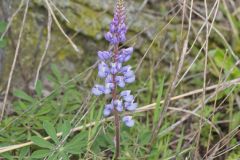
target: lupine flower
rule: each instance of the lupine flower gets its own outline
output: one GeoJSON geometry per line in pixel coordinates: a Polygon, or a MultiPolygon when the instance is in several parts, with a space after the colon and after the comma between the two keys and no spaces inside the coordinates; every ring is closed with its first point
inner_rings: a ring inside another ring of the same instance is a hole
{"type": "Polygon", "coordinates": [[[125,124],[126,126],[130,127],[134,126],[134,119],[133,121],[131,116],[124,116],[122,119],[122,120],[125,124]]]}
{"type": "Polygon", "coordinates": [[[113,104],[112,103],[110,104],[105,105],[104,111],[103,112],[104,116],[108,116],[111,115],[112,112],[114,108],[113,104]]]}
{"type": "Polygon", "coordinates": [[[105,62],[102,61],[98,66],[98,75],[100,78],[104,78],[109,74],[110,70],[108,66],[105,62]]]}
{"type": "Polygon", "coordinates": [[[123,105],[121,100],[115,100],[113,103],[116,108],[118,112],[122,112],[123,110],[123,105]]]}
{"type": "Polygon", "coordinates": [[[105,87],[101,85],[96,84],[92,89],[92,93],[97,96],[102,95],[104,92],[105,94],[105,87]]]}
{"type": "Polygon", "coordinates": [[[125,106],[126,110],[130,111],[134,111],[137,107],[137,103],[129,102],[125,102],[125,106]]]}
{"type": "MultiPolygon", "coordinates": [[[[119,0],[116,6],[113,19],[109,26],[109,31],[104,35],[106,40],[113,46],[111,50],[107,51],[99,51],[97,52],[100,62],[98,65],[98,76],[105,79],[105,85],[101,85],[97,84],[92,89],[92,93],[97,96],[99,96],[103,94],[108,95],[112,95],[111,103],[105,105],[103,113],[104,116],[109,116],[115,111],[119,112],[130,111],[134,111],[137,107],[137,103],[134,103],[134,96],[132,95],[130,90],[120,91],[122,92],[118,93],[117,89],[126,87],[126,84],[135,82],[135,75],[130,65],[123,66],[123,63],[128,61],[131,57],[133,52],[133,47],[119,49],[119,44],[126,41],[126,36],[127,28],[125,22],[125,8],[123,5],[123,1],[119,0]]],[[[122,119],[126,126],[131,127],[134,125],[134,121],[131,116],[124,116],[122,119]]]]}
{"type": "Polygon", "coordinates": [[[98,56],[100,60],[105,61],[109,60],[111,58],[112,54],[111,52],[107,51],[98,51],[98,56]]]}

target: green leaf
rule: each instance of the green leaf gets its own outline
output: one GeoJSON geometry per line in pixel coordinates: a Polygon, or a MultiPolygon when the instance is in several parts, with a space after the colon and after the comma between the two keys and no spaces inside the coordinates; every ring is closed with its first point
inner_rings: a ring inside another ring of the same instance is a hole
{"type": "Polygon", "coordinates": [[[38,150],[33,152],[31,156],[31,158],[43,158],[49,155],[50,151],[50,150],[45,149],[43,150],[38,150]]]}
{"type": "Polygon", "coordinates": [[[6,152],[8,153],[5,153],[1,154],[1,157],[3,157],[7,159],[8,160],[14,160],[14,156],[10,155],[10,153],[6,152]]]}
{"type": "Polygon", "coordinates": [[[39,137],[35,136],[33,136],[32,138],[31,136],[31,141],[32,139],[33,143],[43,148],[47,148],[52,149],[54,148],[54,145],[47,141],[39,137]]]}
{"type": "Polygon", "coordinates": [[[15,96],[21,99],[25,100],[29,102],[34,102],[34,99],[23,91],[19,90],[17,90],[14,92],[14,96],[15,96]]]}
{"type": "Polygon", "coordinates": [[[154,112],[154,116],[153,121],[154,119],[154,123],[155,125],[157,121],[158,121],[162,107],[161,109],[161,102],[160,104],[163,92],[164,82],[164,78],[159,80],[161,81],[159,82],[160,86],[158,92],[157,102],[156,107],[154,112]]]}
{"type": "Polygon", "coordinates": [[[67,135],[67,133],[68,135],[71,129],[71,125],[69,121],[64,121],[64,124],[62,126],[62,137],[66,137],[67,135]]]}
{"type": "Polygon", "coordinates": [[[56,131],[54,127],[50,122],[46,121],[45,121],[43,125],[43,127],[47,133],[52,139],[55,143],[56,143],[60,142],[58,140],[56,131]]]}
{"type": "Polygon", "coordinates": [[[25,159],[24,158],[27,154],[29,151],[29,147],[25,147],[21,149],[19,155],[19,160],[25,159]]]}
{"type": "Polygon", "coordinates": [[[43,105],[40,109],[36,114],[38,116],[43,115],[48,113],[52,110],[51,106],[47,105],[43,105]]]}
{"type": "Polygon", "coordinates": [[[59,81],[61,81],[61,74],[56,65],[52,64],[51,67],[51,69],[54,75],[57,79],[59,81]]]}
{"type": "Polygon", "coordinates": [[[6,47],[7,43],[6,39],[2,38],[4,39],[0,39],[0,48],[2,48],[6,47]]]}
{"type": "Polygon", "coordinates": [[[235,61],[232,56],[228,56],[224,54],[226,54],[225,51],[217,48],[218,49],[210,50],[209,52],[209,56],[213,58],[214,61],[219,68],[223,68],[223,69],[225,73],[225,74],[229,74],[230,72],[228,71],[232,71],[231,72],[230,76],[234,78],[238,78],[240,76],[240,72],[239,68],[235,65],[235,61]]]}
{"type": "Polygon", "coordinates": [[[39,98],[42,94],[42,91],[43,87],[42,82],[38,80],[36,84],[36,86],[35,90],[39,98]]]}
{"type": "Polygon", "coordinates": [[[86,150],[87,142],[87,132],[83,132],[79,134],[74,137],[70,142],[65,145],[64,150],[69,153],[74,154],[79,154],[84,151],[85,148],[86,150]]]}
{"type": "Polygon", "coordinates": [[[3,21],[0,21],[0,33],[3,33],[5,30],[7,26],[7,23],[3,21]]]}

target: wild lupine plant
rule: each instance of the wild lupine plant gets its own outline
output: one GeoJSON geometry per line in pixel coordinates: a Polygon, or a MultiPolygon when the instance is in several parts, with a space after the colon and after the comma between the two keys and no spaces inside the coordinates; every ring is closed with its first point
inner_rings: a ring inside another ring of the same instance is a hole
{"type": "MultiPolygon", "coordinates": [[[[137,107],[137,103],[134,103],[134,96],[132,95],[130,90],[124,90],[127,84],[135,82],[135,75],[132,70],[130,65],[123,65],[130,59],[133,52],[133,47],[125,48],[120,49],[119,45],[126,41],[126,36],[127,28],[125,22],[126,17],[125,12],[125,8],[122,0],[118,0],[115,8],[114,17],[110,25],[110,31],[105,34],[105,38],[110,44],[112,49],[105,51],[98,51],[98,57],[100,61],[98,65],[98,76],[106,81],[104,85],[97,84],[93,87],[92,92],[95,96],[106,95],[111,95],[111,99],[109,103],[105,105],[104,112],[103,110],[103,115],[107,117],[113,114],[115,118],[116,138],[116,147],[120,146],[119,145],[120,138],[119,134],[120,130],[119,119],[119,114],[123,112],[128,111],[133,112],[137,107]]],[[[134,126],[134,121],[131,116],[127,115],[128,116],[123,116],[122,120],[126,126],[130,127],[134,126]]]]}

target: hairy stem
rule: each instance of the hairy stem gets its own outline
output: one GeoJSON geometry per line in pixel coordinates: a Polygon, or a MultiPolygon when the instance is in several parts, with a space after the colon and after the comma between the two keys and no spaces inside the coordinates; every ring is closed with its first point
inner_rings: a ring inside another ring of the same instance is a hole
{"type": "MultiPolygon", "coordinates": [[[[120,154],[120,123],[119,116],[118,112],[114,106],[114,116],[115,132],[115,159],[119,159],[118,158],[120,154]]],[[[117,99],[116,92],[117,86],[115,78],[116,78],[116,76],[114,73],[113,78],[114,88],[112,93],[113,101],[117,99]]],[[[118,49],[118,45],[117,43],[114,47],[114,63],[118,62],[117,61],[118,49]]]]}

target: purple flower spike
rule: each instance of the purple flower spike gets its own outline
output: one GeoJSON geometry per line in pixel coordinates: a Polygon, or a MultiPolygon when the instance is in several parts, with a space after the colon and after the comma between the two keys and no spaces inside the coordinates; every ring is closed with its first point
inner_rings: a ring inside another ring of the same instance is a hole
{"type": "MultiPolygon", "coordinates": [[[[113,20],[109,25],[109,31],[105,33],[104,38],[109,42],[111,46],[109,51],[99,51],[97,52],[100,62],[98,65],[98,76],[105,79],[105,85],[95,85],[92,89],[92,93],[97,96],[99,96],[103,94],[107,95],[111,95],[112,99],[110,104],[105,105],[103,112],[103,116],[110,116],[114,110],[118,113],[122,112],[133,111],[138,107],[137,103],[134,103],[134,96],[132,95],[130,90],[126,90],[119,93],[119,88],[125,88],[127,84],[131,83],[135,81],[135,74],[130,65],[123,66],[123,63],[128,61],[132,57],[133,51],[133,47],[123,48],[120,49],[120,43],[124,43],[126,40],[127,26],[125,23],[126,16],[125,13],[124,0],[118,0],[115,8],[113,20]]],[[[125,116],[122,120],[128,127],[132,127],[134,125],[134,121],[131,116],[125,116]]]]}
{"type": "Polygon", "coordinates": [[[124,116],[122,119],[122,120],[125,124],[127,127],[133,127],[134,125],[134,121],[131,116],[124,116]]]}

